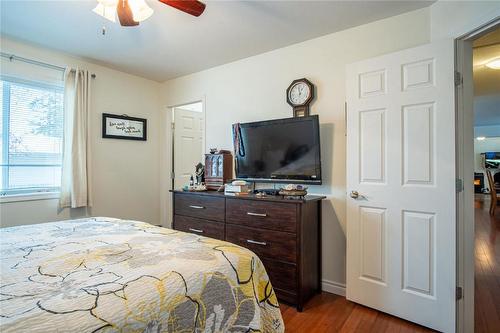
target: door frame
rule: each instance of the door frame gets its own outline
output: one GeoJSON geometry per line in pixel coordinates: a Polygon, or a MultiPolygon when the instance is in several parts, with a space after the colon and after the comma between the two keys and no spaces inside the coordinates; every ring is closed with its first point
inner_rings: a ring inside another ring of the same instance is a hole
{"type": "Polygon", "coordinates": [[[171,165],[169,169],[171,173],[170,174],[170,184],[169,188],[174,191],[174,181],[173,177],[175,170],[174,171],[175,147],[175,128],[174,124],[175,120],[175,109],[186,105],[198,103],[202,103],[203,125],[202,150],[206,153],[206,116],[205,101],[204,97],[201,99],[190,102],[177,104],[172,106],[167,107],[169,110],[170,117],[169,126],[171,133],[170,138],[171,142],[170,149],[171,150],[170,155],[171,159],[170,160],[171,165]]]}
{"type": "Polygon", "coordinates": [[[456,332],[474,332],[474,288],[475,266],[474,246],[475,238],[474,222],[473,189],[473,178],[474,166],[471,160],[474,152],[473,144],[474,136],[473,131],[474,125],[472,105],[473,79],[466,71],[466,61],[472,61],[472,41],[494,29],[500,27],[500,18],[496,17],[479,25],[465,33],[455,38],[455,70],[461,82],[455,85],[456,125],[456,175],[459,187],[456,194],[457,220],[457,287],[462,287],[462,298],[457,300],[457,315],[456,332]]]}
{"type": "Polygon", "coordinates": [[[173,119],[173,109],[185,105],[201,102],[204,116],[203,127],[204,125],[203,142],[203,150],[206,151],[206,125],[207,119],[206,96],[202,95],[203,96],[186,99],[186,102],[181,101],[163,106],[162,133],[162,137],[163,144],[160,145],[161,149],[160,154],[161,158],[160,179],[161,188],[160,191],[160,207],[161,225],[171,228],[174,220],[172,220],[173,214],[173,197],[171,191],[173,188],[173,182],[171,172],[173,172],[174,162],[174,132],[172,129],[173,119]],[[166,169],[166,173],[162,171],[166,169]]]}

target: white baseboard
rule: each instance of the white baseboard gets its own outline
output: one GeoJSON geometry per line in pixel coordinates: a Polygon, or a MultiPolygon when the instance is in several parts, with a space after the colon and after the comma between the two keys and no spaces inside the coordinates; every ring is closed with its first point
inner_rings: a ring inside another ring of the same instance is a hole
{"type": "Polygon", "coordinates": [[[323,291],[346,297],[345,296],[346,294],[346,285],[344,284],[328,280],[323,279],[322,282],[322,289],[323,291]]]}

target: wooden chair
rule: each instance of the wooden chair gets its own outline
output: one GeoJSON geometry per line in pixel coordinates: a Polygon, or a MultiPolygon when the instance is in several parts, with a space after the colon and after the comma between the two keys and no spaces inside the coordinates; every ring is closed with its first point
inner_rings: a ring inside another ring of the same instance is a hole
{"type": "Polygon", "coordinates": [[[490,170],[487,169],[486,172],[488,180],[490,191],[491,200],[489,212],[492,217],[495,213],[495,212],[498,200],[497,188],[495,186],[494,180],[490,170]]]}

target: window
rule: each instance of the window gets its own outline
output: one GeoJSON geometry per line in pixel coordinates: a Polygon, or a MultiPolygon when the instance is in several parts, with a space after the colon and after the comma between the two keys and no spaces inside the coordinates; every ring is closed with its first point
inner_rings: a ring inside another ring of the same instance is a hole
{"type": "Polygon", "coordinates": [[[0,108],[1,112],[0,121],[0,155],[1,161],[0,186],[1,184],[0,195],[6,195],[57,191],[60,186],[61,178],[63,127],[63,87],[54,85],[5,77],[1,77],[0,84],[0,108]]]}

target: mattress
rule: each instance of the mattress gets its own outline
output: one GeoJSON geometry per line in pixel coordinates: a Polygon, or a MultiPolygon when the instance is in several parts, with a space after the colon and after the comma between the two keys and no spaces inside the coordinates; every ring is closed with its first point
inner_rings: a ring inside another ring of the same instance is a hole
{"type": "Polygon", "coordinates": [[[0,229],[1,276],[0,281],[0,332],[284,332],[284,326],[276,297],[263,264],[253,252],[230,243],[150,225],[143,222],[106,218],[81,219],[0,229]]]}

